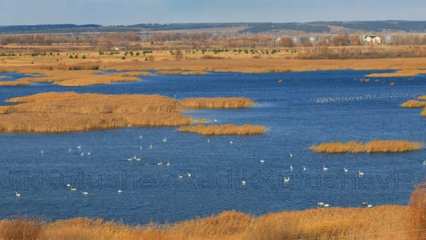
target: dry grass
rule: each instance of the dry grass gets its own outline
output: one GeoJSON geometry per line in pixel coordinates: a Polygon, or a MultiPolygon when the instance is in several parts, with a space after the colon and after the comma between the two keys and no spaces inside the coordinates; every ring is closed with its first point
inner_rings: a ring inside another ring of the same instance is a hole
{"type": "Polygon", "coordinates": [[[412,229],[411,230],[411,235],[410,235],[412,240],[424,240],[426,237],[426,185],[424,184],[417,187],[416,191],[412,194],[410,204],[410,212],[411,216],[410,217],[412,229]]]}
{"type": "Polygon", "coordinates": [[[259,125],[248,125],[250,124],[243,125],[226,124],[222,125],[202,125],[184,126],[177,129],[182,132],[194,133],[209,136],[237,135],[243,136],[254,135],[260,135],[266,133],[266,127],[259,125]]]}
{"type": "Polygon", "coordinates": [[[219,239],[228,240],[275,240],[279,239],[288,240],[387,240],[391,239],[404,240],[424,240],[426,232],[426,186],[421,184],[412,195],[409,206],[384,205],[371,208],[329,208],[273,213],[257,217],[234,211],[230,211],[206,218],[196,219],[170,225],[129,226],[101,220],[94,220],[83,218],[78,218],[47,223],[31,220],[6,220],[0,221],[0,239],[13,240],[88,240],[96,239],[105,240],[215,240],[219,239]]]}
{"type": "Polygon", "coordinates": [[[406,108],[425,108],[426,106],[426,101],[420,100],[409,100],[405,102],[401,105],[401,107],[406,108]]]}
{"type": "MultiPolygon", "coordinates": [[[[112,69],[126,71],[133,71],[145,73],[151,70],[155,70],[161,73],[186,74],[197,74],[209,72],[247,72],[251,73],[268,72],[331,70],[345,69],[364,70],[386,70],[391,69],[400,72],[397,74],[412,75],[423,73],[426,66],[426,58],[398,58],[356,59],[295,59],[298,55],[291,54],[284,50],[274,55],[262,55],[258,58],[253,58],[253,54],[236,53],[232,51],[224,52],[217,55],[218,59],[206,59],[205,55],[210,53],[202,54],[200,50],[185,54],[185,58],[179,60],[167,50],[156,50],[150,53],[124,57],[124,51],[114,55],[106,54],[100,55],[97,51],[83,50],[77,52],[61,49],[58,55],[32,56],[28,54],[0,57],[0,71],[13,71],[25,73],[41,73],[48,76],[50,71],[53,77],[77,70],[83,74],[76,83],[65,82],[62,84],[86,85],[85,81],[91,81],[84,72],[98,71],[93,68],[99,68],[99,70],[112,69]],[[77,59],[68,57],[76,54],[81,56],[77,59]],[[85,64],[90,67],[84,68],[85,64]]],[[[104,82],[101,78],[94,82],[100,83],[104,82]]],[[[112,82],[106,78],[105,83],[112,82]]],[[[57,82],[66,81],[60,78],[57,82]]],[[[122,79],[114,79],[114,81],[122,79]]]]}
{"type": "Polygon", "coordinates": [[[105,74],[95,70],[80,70],[58,69],[53,70],[37,70],[37,74],[33,76],[29,77],[22,78],[15,81],[4,81],[0,82],[0,86],[21,86],[30,85],[34,83],[51,83],[62,86],[68,86],[68,87],[96,85],[103,84],[110,84],[120,82],[131,82],[138,81],[143,72],[132,72],[105,74]]]}
{"type": "Polygon", "coordinates": [[[16,224],[14,221],[0,221],[1,239],[9,239],[22,240],[26,239],[55,240],[91,240],[95,239],[106,240],[215,240],[219,239],[228,240],[271,240],[282,239],[287,240],[305,239],[328,240],[332,239],[343,240],[361,239],[366,240],[387,240],[392,239],[409,240],[408,233],[410,226],[408,206],[381,206],[369,209],[345,209],[341,208],[329,209],[317,209],[293,212],[282,212],[256,217],[237,212],[225,212],[216,216],[188,221],[168,226],[157,226],[153,225],[132,227],[110,222],[80,218],[42,224],[29,221],[16,224]]]}
{"type": "MultiPolygon", "coordinates": [[[[60,93],[52,92],[23,97],[12,98],[7,101],[12,105],[0,106],[0,132],[29,132],[52,133],[95,130],[100,129],[135,127],[172,127],[183,126],[197,122],[182,114],[184,109],[193,103],[202,103],[195,108],[205,107],[218,108],[233,108],[245,106],[254,103],[250,99],[230,98],[203,98],[198,102],[196,98],[181,102],[171,98],[155,95],[112,95],[94,94],[60,93]]],[[[256,126],[234,128],[230,127],[225,128],[226,131],[246,131],[249,135],[261,130],[256,126]]]]}
{"type": "Polygon", "coordinates": [[[179,102],[173,99],[165,97],[153,95],[113,95],[91,94],[63,93],[44,93],[35,95],[10,99],[9,102],[15,104],[0,107],[0,132],[58,132],[85,131],[99,129],[121,128],[133,126],[136,127],[165,127],[186,125],[191,123],[191,118],[182,115],[179,102]]]}
{"type": "Polygon", "coordinates": [[[354,141],[344,143],[340,142],[324,143],[317,145],[315,145],[310,148],[313,152],[320,153],[399,153],[413,151],[421,150],[423,148],[423,144],[418,142],[414,142],[398,140],[376,140],[367,143],[363,143],[354,141]]]}
{"type": "Polygon", "coordinates": [[[426,74],[426,70],[424,69],[401,69],[403,70],[398,70],[394,72],[388,73],[377,73],[369,74],[368,77],[379,78],[389,78],[408,77],[414,77],[418,75],[425,74],[426,74]]]}
{"type": "Polygon", "coordinates": [[[180,101],[183,106],[187,108],[200,109],[231,109],[246,108],[251,107],[255,104],[252,100],[248,98],[238,97],[225,97],[221,98],[190,98],[184,99],[180,101]]]}
{"type": "Polygon", "coordinates": [[[1,221],[0,226],[0,235],[1,239],[8,240],[35,240],[40,239],[40,234],[42,230],[42,223],[36,220],[15,219],[17,220],[7,220],[1,221]]]}

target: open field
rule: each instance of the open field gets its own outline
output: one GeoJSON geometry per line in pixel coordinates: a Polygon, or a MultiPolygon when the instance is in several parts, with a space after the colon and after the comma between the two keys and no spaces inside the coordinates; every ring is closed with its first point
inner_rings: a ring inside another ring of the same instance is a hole
{"type": "MultiPolygon", "coordinates": [[[[183,115],[182,111],[187,108],[193,108],[197,109],[204,108],[238,108],[251,106],[255,102],[245,98],[203,98],[199,100],[195,98],[183,100],[182,102],[166,97],[155,95],[111,95],[93,94],[59,93],[52,92],[23,97],[19,97],[7,100],[13,105],[0,106],[0,132],[30,132],[53,133],[79,131],[87,131],[99,129],[124,128],[129,127],[173,127],[187,125],[197,122],[189,117],[183,115]]],[[[240,135],[241,127],[216,126],[213,131],[222,135],[240,135]]],[[[250,132],[259,131],[259,127],[250,128],[250,132]]],[[[195,130],[191,128],[193,132],[204,133],[195,130]]]]}
{"type": "Polygon", "coordinates": [[[363,143],[354,141],[350,142],[342,143],[343,142],[324,143],[317,145],[312,146],[311,149],[313,152],[320,153],[398,153],[414,151],[420,150],[423,148],[423,144],[418,142],[414,142],[398,140],[377,140],[366,143],[363,143]]]}

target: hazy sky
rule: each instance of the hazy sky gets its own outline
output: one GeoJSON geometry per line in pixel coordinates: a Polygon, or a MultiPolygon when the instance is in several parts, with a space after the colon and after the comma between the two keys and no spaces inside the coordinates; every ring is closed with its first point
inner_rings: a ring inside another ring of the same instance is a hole
{"type": "Polygon", "coordinates": [[[156,22],[166,23],[175,22],[252,22],[256,21],[267,22],[311,21],[318,20],[373,20],[392,19],[425,20],[426,0],[0,0],[0,25],[31,24],[76,23],[76,24],[93,23],[110,25],[119,24],[151,23],[156,22]]]}

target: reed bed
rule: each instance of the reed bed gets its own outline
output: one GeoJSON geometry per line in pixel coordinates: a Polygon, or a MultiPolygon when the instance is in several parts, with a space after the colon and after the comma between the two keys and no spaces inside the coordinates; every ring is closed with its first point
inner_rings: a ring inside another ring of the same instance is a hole
{"type": "Polygon", "coordinates": [[[330,153],[334,154],[345,153],[400,153],[420,150],[423,148],[423,144],[419,142],[414,142],[399,140],[376,140],[369,142],[365,143],[354,141],[346,142],[338,142],[324,143],[317,145],[315,145],[310,148],[313,152],[320,153],[330,153]]]}
{"type": "Polygon", "coordinates": [[[266,133],[266,127],[259,125],[253,125],[247,124],[243,125],[225,124],[221,125],[200,125],[184,126],[177,129],[182,132],[193,133],[199,134],[207,136],[214,136],[235,135],[245,136],[256,135],[260,135],[266,133]]]}
{"type": "MultiPolygon", "coordinates": [[[[0,132],[26,132],[55,133],[131,127],[177,127],[189,125],[198,121],[182,114],[188,106],[177,100],[159,95],[115,95],[93,94],[79,94],[72,92],[59,93],[53,92],[14,98],[7,100],[12,105],[0,106],[0,132]]],[[[215,135],[233,134],[244,135],[260,134],[265,131],[264,127],[253,125],[238,126],[234,125],[204,127],[196,125],[186,130],[194,132],[198,131],[205,132],[211,131],[215,135]]],[[[203,106],[212,103],[216,108],[220,106],[225,108],[236,107],[240,102],[239,98],[204,98],[200,101],[203,106]]],[[[190,102],[197,102],[197,98],[193,98],[190,102]]]]}
{"type": "Polygon", "coordinates": [[[132,82],[140,80],[139,76],[143,74],[142,72],[130,72],[122,73],[102,74],[98,71],[92,70],[56,70],[40,70],[36,72],[39,74],[29,77],[22,78],[15,81],[4,81],[0,82],[0,86],[21,86],[30,85],[34,83],[52,83],[57,85],[70,87],[83,86],[97,85],[102,84],[110,84],[120,82],[132,82]]]}
{"type": "Polygon", "coordinates": [[[191,124],[191,119],[182,114],[182,108],[178,101],[167,97],[152,95],[115,95],[64,93],[45,93],[24,97],[13,98],[7,101],[14,104],[0,107],[0,132],[32,132],[53,133],[79,131],[86,131],[98,129],[123,128],[126,127],[173,127],[191,124]]]}
{"type": "Polygon", "coordinates": [[[406,108],[425,108],[426,106],[426,101],[420,100],[409,100],[405,102],[401,105],[401,107],[406,108]]]}
{"type": "Polygon", "coordinates": [[[81,218],[46,223],[30,220],[6,220],[0,221],[0,238],[18,240],[72,240],[90,240],[94,239],[117,240],[215,240],[219,239],[230,240],[275,240],[279,239],[292,240],[300,239],[309,240],[351,240],[355,239],[372,240],[387,240],[392,239],[409,240],[410,229],[412,229],[408,207],[404,206],[392,206],[381,206],[369,209],[336,208],[328,209],[316,209],[292,212],[279,212],[257,217],[232,211],[205,218],[192,220],[167,226],[148,225],[144,226],[128,226],[111,222],[81,218]]]}
{"type": "Polygon", "coordinates": [[[410,236],[412,240],[424,240],[426,237],[426,183],[418,186],[413,194],[412,194],[409,207],[410,207],[410,226],[412,226],[410,232],[410,236]]]}
{"type": "Polygon", "coordinates": [[[377,78],[393,78],[410,77],[414,77],[419,75],[426,74],[426,70],[424,69],[402,69],[394,72],[386,73],[373,73],[368,75],[368,77],[377,78]]]}
{"type": "Polygon", "coordinates": [[[183,106],[187,108],[200,109],[233,109],[246,108],[254,106],[255,103],[251,99],[242,97],[220,97],[218,98],[189,98],[181,100],[180,102],[183,106]]]}
{"type": "Polygon", "coordinates": [[[141,226],[130,226],[100,219],[77,218],[66,220],[60,220],[52,222],[45,222],[34,220],[16,219],[0,220],[0,239],[13,240],[88,240],[96,239],[109,240],[215,240],[219,239],[228,240],[275,240],[279,239],[288,240],[351,240],[359,239],[366,240],[387,240],[391,239],[406,240],[424,240],[426,232],[426,184],[417,187],[412,196],[409,206],[395,205],[386,205],[369,208],[329,208],[311,209],[300,211],[287,211],[272,213],[261,216],[254,216],[234,211],[229,211],[208,217],[190,220],[170,225],[158,225],[152,224],[141,226]]]}

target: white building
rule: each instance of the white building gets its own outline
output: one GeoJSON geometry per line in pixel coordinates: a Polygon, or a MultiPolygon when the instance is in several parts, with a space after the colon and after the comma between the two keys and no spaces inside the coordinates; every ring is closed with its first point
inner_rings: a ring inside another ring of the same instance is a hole
{"type": "Polygon", "coordinates": [[[369,44],[375,45],[379,45],[382,44],[382,40],[381,37],[375,35],[367,34],[368,35],[364,35],[363,38],[364,43],[369,44]]]}

